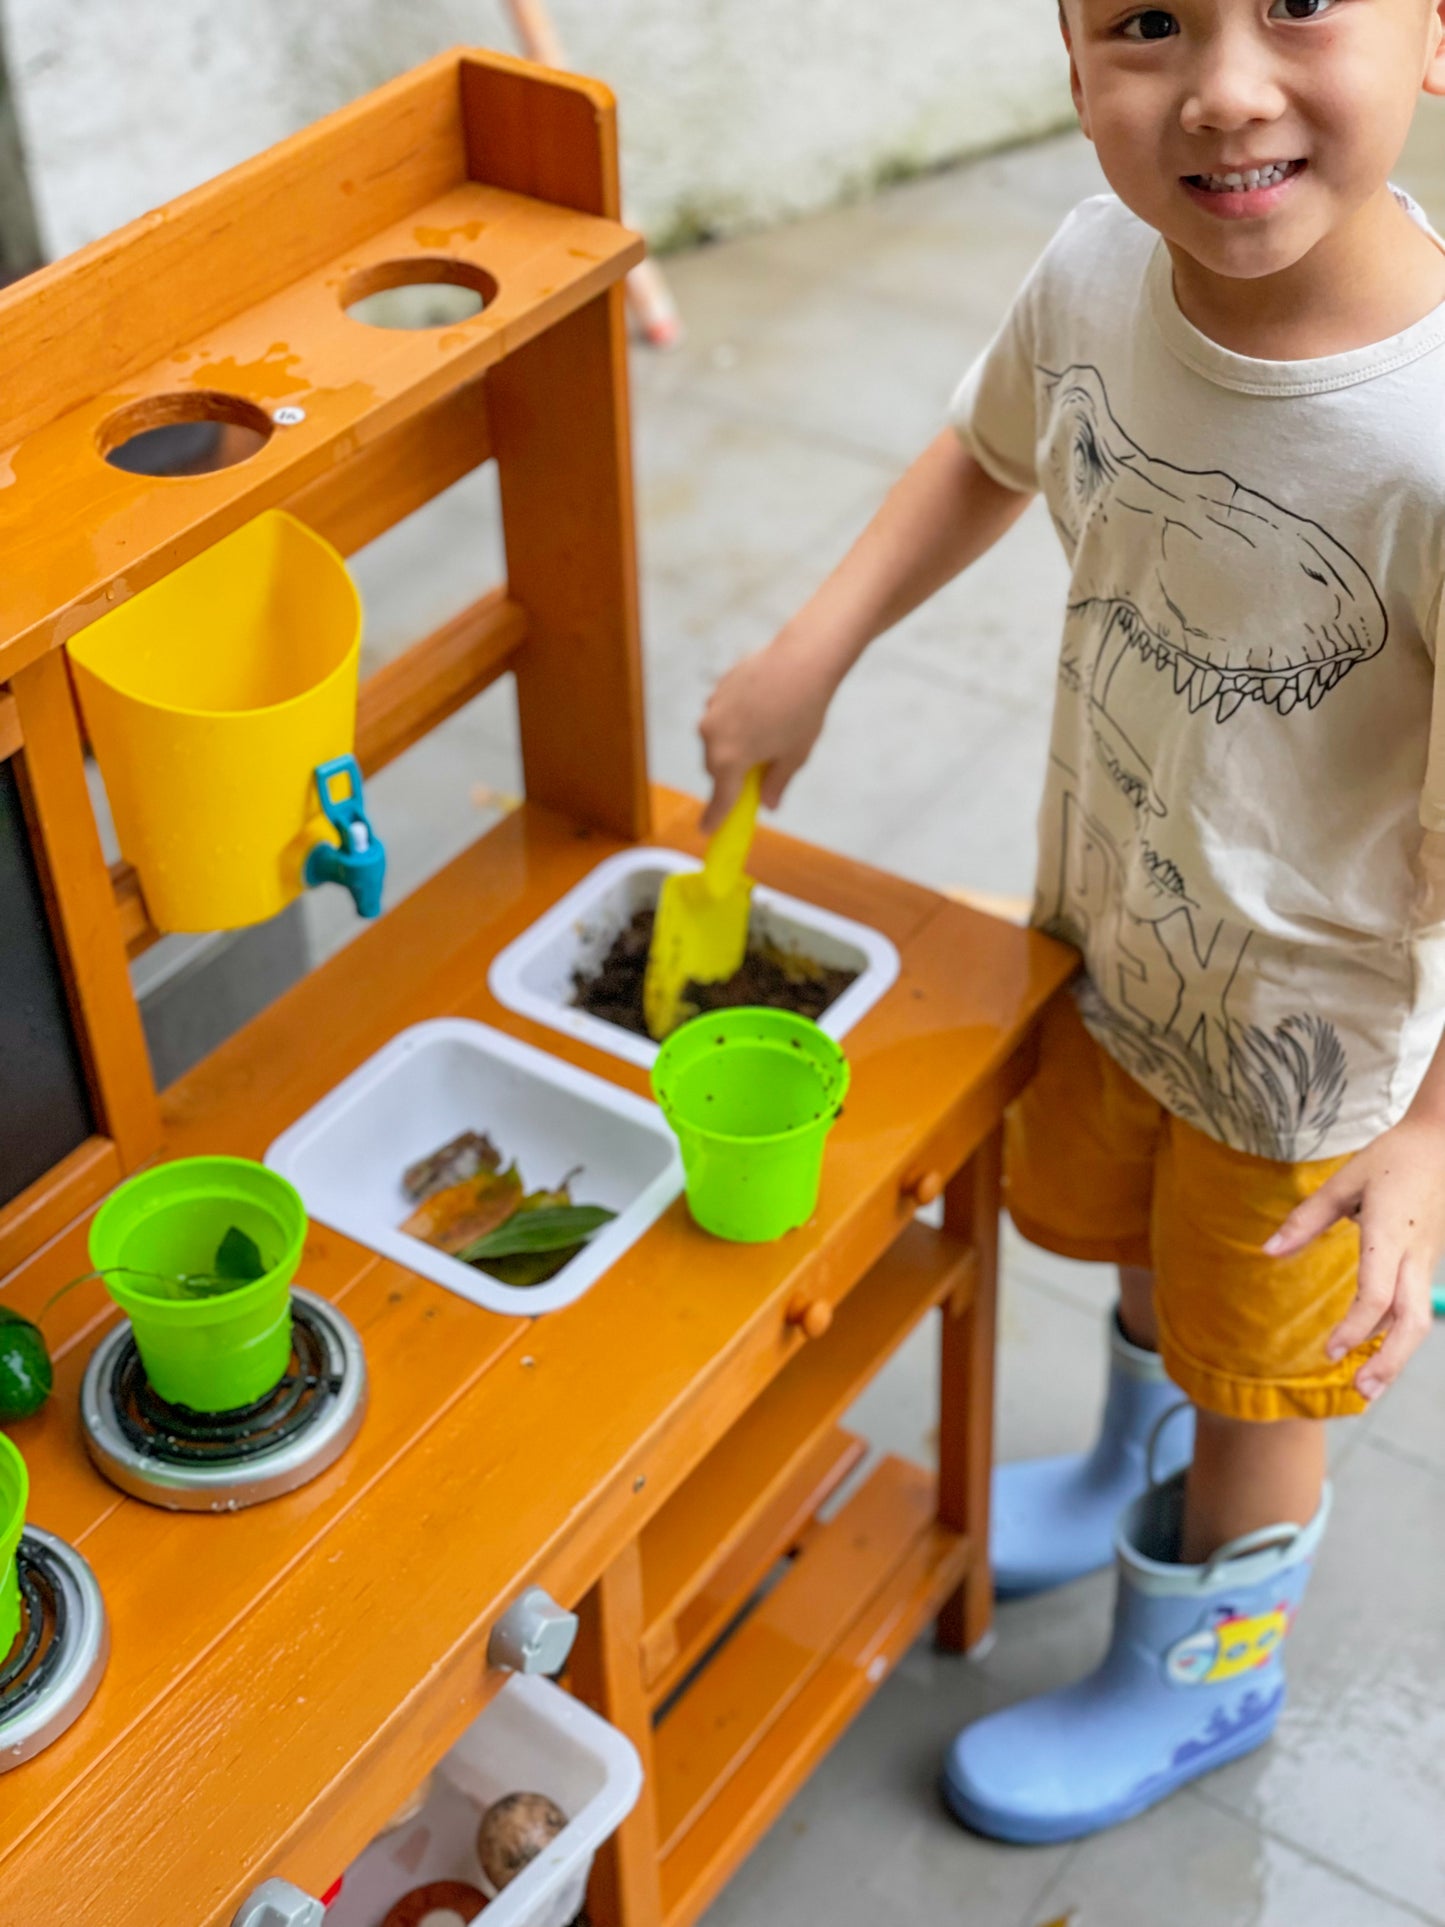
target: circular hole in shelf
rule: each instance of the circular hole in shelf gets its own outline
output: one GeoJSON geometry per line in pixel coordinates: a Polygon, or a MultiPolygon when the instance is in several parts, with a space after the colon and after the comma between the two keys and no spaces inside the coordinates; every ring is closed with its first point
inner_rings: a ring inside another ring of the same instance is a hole
{"type": "Polygon", "coordinates": [[[342,292],[342,305],[348,317],[363,324],[386,329],[423,330],[452,326],[471,319],[494,300],[498,291],[496,281],[483,270],[468,263],[443,257],[420,257],[376,263],[351,276],[342,292]]]}
{"type": "Polygon", "coordinates": [[[274,424],[264,410],[247,399],[219,392],[187,391],[146,397],[118,411],[103,424],[99,434],[99,450],[108,463],[129,473],[159,478],[178,478],[209,474],[247,460],[268,442],[274,424]]]}

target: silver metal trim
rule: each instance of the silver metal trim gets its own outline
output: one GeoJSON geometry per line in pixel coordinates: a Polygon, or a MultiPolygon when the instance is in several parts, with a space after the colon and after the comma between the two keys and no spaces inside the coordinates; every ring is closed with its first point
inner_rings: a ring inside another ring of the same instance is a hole
{"type": "Polygon", "coordinates": [[[101,1396],[116,1356],[130,1334],[129,1322],[124,1320],[98,1344],[88,1363],[81,1390],[81,1415],[85,1446],[98,1469],[117,1487],[135,1498],[173,1510],[226,1512],[257,1504],[299,1488],[335,1463],[359,1431],[367,1406],[366,1360],[356,1331],[342,1313],[317,1294],[298,1288],[292,1294],[315,1314],[341,1382],[341,1391],[312,1428],[284,1442],[273,1451],[234,1466],[176,1466],[158,1462],[137,1451],[123,1433],[108,1400],[101,1396]]]}
{"type": "Polygon", "coordinates": [[[48,1554],[59,1576],[74,1632],[69,1638],[58,1669],[38,1699],[22,1713],[8,1720],[0,1715],[0,1775],[22,1764],[61,1736],[76,1721],[92,1699],[104,1673],[109,1655],[109,1631],[103,1600],[93,1573],[82,1555],[65,1541],[37,1527],[26,1525],[21,1542],[32,1541],[48,1554]]]}

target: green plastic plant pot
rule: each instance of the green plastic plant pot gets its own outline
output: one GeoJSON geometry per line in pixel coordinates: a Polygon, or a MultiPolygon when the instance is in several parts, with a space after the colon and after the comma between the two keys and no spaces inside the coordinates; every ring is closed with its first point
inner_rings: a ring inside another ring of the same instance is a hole
{"type": "Polygon", "coordinates": [[[4,1660],[20,1631],[21,1601],[16,1560],[16,1554],[24,1526],[29,1487],[27,1466],[20,1452],[6,1435],[0,1433],[0,1661],[4,1660]]]}
{"type": "Polygon", "coordinates": [[[137,1174],[115,1190],[92,1222],[89,1241],[91,1261],[113,1299],[129,1316],[147,1378],[161,1398],[200,1412],[230,1411],[254,1403],[273,1389],[287,1370],[291,1353],[291,1285],[299,1265],[308,1226],[302,1198],[288,1181],[258,1163],[229,1156],[177,1160],[137,1174]],[[170,1279],[215,1273],[217,1250],[231,1226],[253,1239],[268,1267],[263,1277],[206,1295],[194,1295],[170,1279]]]}
{"type": "Polygon", "coordinates": [[[680,1142],[690,1213],[702,1228],[721,1238],[746,1243],[771,1242],[808,1221],[816,1208],[826,1141],[849,1086],[849,1064],[839,1045],[809,1020],[778,1010],[744,1007],[696,1018],[674,1032],[661,1048],[652,1071],[653,1093],[680,1142]]]}

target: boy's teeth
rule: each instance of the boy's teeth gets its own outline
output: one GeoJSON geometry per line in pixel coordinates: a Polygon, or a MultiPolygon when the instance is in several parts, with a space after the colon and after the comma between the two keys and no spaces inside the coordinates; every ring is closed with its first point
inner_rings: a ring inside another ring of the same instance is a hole
{"type": "Polygon", "coordinates": [[[1275,163],[1262,168],[1222,174],[1200,174],[1194,178],[1210,191],[1221,192],[1244,192],[1277,184],[1289,174],[1291,163],[1275,163]]]}

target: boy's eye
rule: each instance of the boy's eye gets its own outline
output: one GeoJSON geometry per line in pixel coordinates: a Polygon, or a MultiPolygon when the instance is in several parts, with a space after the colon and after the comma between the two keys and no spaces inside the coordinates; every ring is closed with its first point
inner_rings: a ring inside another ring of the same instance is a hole
{"type": "Polygon", "coordinates": [[[1138,40],[1155,41],[1170,37],[1178,31],[1178,23],[1173,15],[1163,9],[1147,9],[1133,16],[1122,24],[1119,30],[1123,37],[1138,40]]]}
{"type": "Polygon", "coordinates": [[[1330,10],[1336,0],[1273,0],[1270,12],[1271,19],[1296,20],[1302,21],[1316,18],[1330,10]]]}

